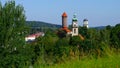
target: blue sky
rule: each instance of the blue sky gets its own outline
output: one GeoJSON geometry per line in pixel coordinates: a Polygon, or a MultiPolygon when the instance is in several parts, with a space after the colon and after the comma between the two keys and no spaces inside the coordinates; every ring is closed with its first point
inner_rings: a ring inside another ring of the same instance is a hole
{"type": "MultiPolygon", "coordinates": [[[[71,24],[72,21],[71,20],[73,16],[74,13],[78,14],[77,15],[79,25],[83,26],[83,19],[86,18],[89,20],[89,25],[90,27],[97,26],[112,25],[116,25],[114,24],[120,23],[120,0],[16,0],[16,3],[19,4],[23,5],[24,7],[27,19],[28,20],[40,21],[44,21],[50,23],[57,24],[61,24],[62,20],[61,22],[61,14],[64,12],[66,12],[68,16],[68,24],[71,24]]],[[[8,0],[1,0],[2,2],[3,3],[8,0]]]]}

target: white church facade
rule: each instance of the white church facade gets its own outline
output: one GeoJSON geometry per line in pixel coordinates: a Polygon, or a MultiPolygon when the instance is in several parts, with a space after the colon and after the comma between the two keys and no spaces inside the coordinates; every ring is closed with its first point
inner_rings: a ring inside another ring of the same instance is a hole
{"type": "Polygon", "coordinates": [[[78,21],[76,17],[76,14],[73,15],[72,24],[72,30],[71,34],[72,32],[72,36],[78,36],[79,32],[78,31],[78,21]]]}

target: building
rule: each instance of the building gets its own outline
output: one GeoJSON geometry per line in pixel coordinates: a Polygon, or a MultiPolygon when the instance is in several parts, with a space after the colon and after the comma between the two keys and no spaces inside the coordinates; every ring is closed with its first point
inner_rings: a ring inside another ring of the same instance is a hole
{"type": "Polygon", "coordinates": [[[83,22],[83,27],[89,28],[88,27],[88,19],[84,19],[83,22]]]}
{"type": "Polygon", "coordinates": [[[73,15],[72,24],[72,36],[78,36],[79,32],[78,31],[78,19],[76,18],[76,14],[73,15]]]}
{"type": "Polygon", "coordinates": [[[71,34],[71,30],[68,29],[67,22],[67,14],[64,12],[62,15],[62,26],[61,30],[65,31],[67,34],[71,34]]]}
{"type": "Polygon", "coordinates": [[[27,42],[31,42],[35,41],[35,39],[41,36],[44,36],[44,33],[43,32],[39,32],[31,35],[27,35],[29,36],[25,37],[25,41],[27,42]]]}
{"type": "Polygon", "coordinates": [[[64,12],[62,15],[62,26],[61,30],[65,31],[68,35],[77,36],[78,36],[78,21],[76,17],[76,14],[73,15],[72,24],[72,30],[68,29],[67,21],[67,17],[68,17],[66,13],[64,12]]]}
{"type": "Polygon", "coordinates": [[[62,15],[62,28],[67,28],[67,15],[65,11],[62,15]]]}
{"type": "Polygon", "coordinates": [[[79,31],[78,26],[79,28],[78,24],[78,20],[75,13],[73,16],[72,21],[72,26],[71,31],[69,28],[68,30],[67,21],[67,17],[68,17],[66,13],[64,12],[62,15],[62,28],[60,28],[60,30],[58,32],[58,36],[61,37],[65,37],[65,35],[75,36],[79,36],[81,40],[84,40],[84,38],[80,33],[79,35],[79,31]],[[62,29],[62,33],[61,31],[62,29]],[[65,34],[64,32],[65,30],[65,34]]]}

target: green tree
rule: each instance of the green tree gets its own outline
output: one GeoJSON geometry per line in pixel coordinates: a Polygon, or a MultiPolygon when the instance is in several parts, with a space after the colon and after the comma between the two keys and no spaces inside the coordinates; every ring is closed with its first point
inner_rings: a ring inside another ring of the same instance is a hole
{"type": "Polygon", "coordinates": [[[57,34],[59,38],[63,38],[66,37],[66,33],[67,35],[66,31],[62,30],[58,30],[58,33],[57,34]]]}
{"type": "Polygon", "coordinates": [[[111,40],[111,45],[116,48],[118,48],[116,49],[120,48],[120,24],[117,24],[116,26],[112,28],[110,36],[111,40]]]}
{"type": "Polygon", "coordinates": [[[25,20],[25,16],[23,7],[21,5],[15,6],[15,1],[9,1],[7,2],[6,2],[4,6],[3,6],[1,10],[0,27],[1,31],[0,29],[0,33],[1,41],[0,39],[1,45],[2,46],[5,48],[9,48],[16,43],[18,46],[20,42],[24,42],[20,44],[21,46],[21,44],[24,45],[25,43],[25,38],[24,40],[27,30],[26,32],[25,20]]]}
{"type": "Polygon", "coordinates": [[[108,25],[106,27],[107,30],[111,30],[112,28],[112,26],[108,25]]]}
{"type": "Polygon", "coordinates": [[[58,63],[65,60],[65,59],[69,57],[70,48],[69,43],[69,39],[67,38],[61,38],[56,41],[56,45],[55,45],[53,53],[55,54],[53,54],[54,58],[54,62],[57,63],[58,63]]]}
{"type": "Polygon", "coordinates": [[[29,60],[30,62],[30,57],[29,57],[32,52],[33,51],[29,49],[32,49],[26,45],[25,41],[25,37],[28,32],[26,31],[28,30],[25,24],[25,18],[26,20],[25,15],[24,9],[21,5],[17,5],[16,7],[15,2],[16,1],[9,1],[5,3],[6,4],[2,6],[1,2],[0,5],[0,68],[7,68],[11,67],[9,68],[16,67],[14,68],[19,67],[21,67],[25,65],[29,60]]]}
{"type": "Polygon", "coordinates": [[[70,38],[70,43],[69,41],[70,45],[75,46],[80,45],[81,41],[82,41],[80,37],[78,36],[74,36],[70,38]]]}
{"type": "Polygon", "coordinates": [[[89,29],[88,28],[79,26],[79,34],[80,34],[85,38],[89,38],[89,35],[88,31],[89,29]]]}

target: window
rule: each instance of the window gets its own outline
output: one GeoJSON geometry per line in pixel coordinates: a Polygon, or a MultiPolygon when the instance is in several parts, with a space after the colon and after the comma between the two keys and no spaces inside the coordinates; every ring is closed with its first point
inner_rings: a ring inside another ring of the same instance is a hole
{"type": "Polygon", "coordinates": [[[74,33],[76,33],[76,29],[74,29],[74,33]]]}

